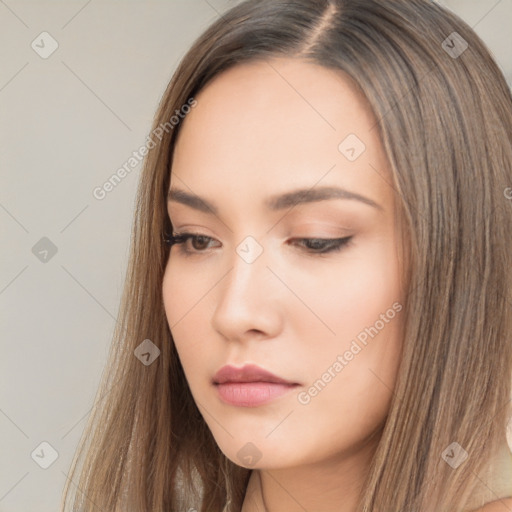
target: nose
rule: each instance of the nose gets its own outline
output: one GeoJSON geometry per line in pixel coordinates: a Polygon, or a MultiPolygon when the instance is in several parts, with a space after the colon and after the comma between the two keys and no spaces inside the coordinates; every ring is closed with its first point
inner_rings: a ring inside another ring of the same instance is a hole
{"type": "Polygon", "coordinates": [[[247,245],[241,243],[230,259],[231,268],[218,285],[218,300],[212,319],[213,328],[228,340],[244,340],[253,337],[273,337],[277,335],[281,326],[280,313],[280,296],[282,285],[268,267],[268,260],[266,251],[261,252],[252,262],[251,257],[247,257],[247,245]]]}

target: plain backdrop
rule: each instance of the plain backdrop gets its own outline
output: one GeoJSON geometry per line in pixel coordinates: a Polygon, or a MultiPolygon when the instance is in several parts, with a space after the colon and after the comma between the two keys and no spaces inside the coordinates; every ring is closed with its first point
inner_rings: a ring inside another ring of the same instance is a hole
{"type": "MultiPolygon", "coordinates": [[[[219,0],[124,1],[50,1],[24,2],[0,1],[0,223],[2,240],[0,278],[1,324],[0,409],[0,512],[57,512],[69,465],[86,421],[105,361],[116,319],[127,260],[136,187],[141,166],[137,165],[121,182],[101,200],[92,195],[146,140],[157,104],[179,60],[197,36],[235,1],[219,0]]],[[[486,42],[512,85],[512,0],[446,0],[442,2],[466,20],[486,42]]]]}

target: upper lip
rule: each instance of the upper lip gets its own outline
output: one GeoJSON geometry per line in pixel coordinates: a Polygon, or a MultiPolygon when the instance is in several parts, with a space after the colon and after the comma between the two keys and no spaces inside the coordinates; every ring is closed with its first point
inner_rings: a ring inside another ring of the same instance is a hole
{"type": "Polygon", "coordinates": [[[283,379],[256,365],[248,364],[239,368],[229,365],[224,366],[216,372],[213,378],[213,384],[221,384],[231,382],[266,382],[286,384],[296,384],[296,383],[283,379]]]}

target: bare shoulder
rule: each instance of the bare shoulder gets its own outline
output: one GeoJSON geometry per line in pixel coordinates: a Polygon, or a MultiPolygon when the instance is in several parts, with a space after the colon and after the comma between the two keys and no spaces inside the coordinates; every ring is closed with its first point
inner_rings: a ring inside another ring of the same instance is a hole
{"type": "Polygon", "coordinates": [[[475,512],[512,512],[512,496],[507,498],[503,498],[492,502],[485,505],[484,507],[474,511],[475,512]]]}

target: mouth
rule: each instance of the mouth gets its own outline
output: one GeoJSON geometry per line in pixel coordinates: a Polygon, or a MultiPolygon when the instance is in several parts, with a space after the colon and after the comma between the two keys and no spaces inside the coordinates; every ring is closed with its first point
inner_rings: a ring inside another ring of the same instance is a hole
{"type": "Polygon", "coordinates": [[[255,365],[246,365],[240,368],[228,365],[221,368],[213,377],[212,382],[216,389],[220,399],[225,403],[231,405],[245,407],[255,407],[269,403],[300,385],[299,383],[293,382],[277,376],[266,370],[255,365]]]}

